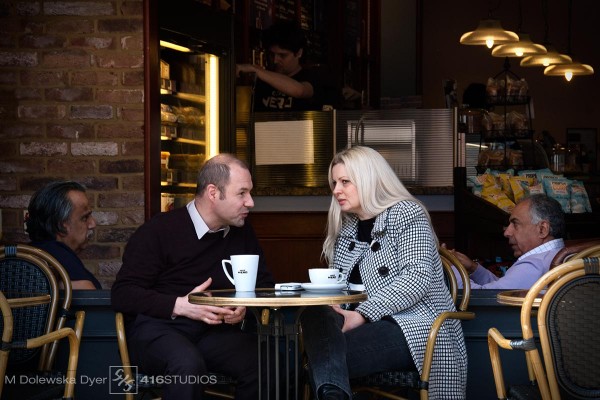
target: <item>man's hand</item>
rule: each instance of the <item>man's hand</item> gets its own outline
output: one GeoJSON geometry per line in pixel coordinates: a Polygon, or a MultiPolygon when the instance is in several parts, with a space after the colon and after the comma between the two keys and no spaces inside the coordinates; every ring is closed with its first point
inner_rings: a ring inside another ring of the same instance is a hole
{"type": "MultiPolygon", "coordinates": [[[[478,265],[478,263],[466,255],[456,250],[452,249],[453,250],[449,250],[463,265],[469,274],[472,274],[477,269],[478,265]]],[[[446,248],[445,242],[442,246],[442,247],[446,248]]]]}
{"type": "Polygon", "coordinates": [[[342,309],[339,305],[333,305],[332,308],[338,313],[344,317],[344,323],[342,328],[342,332],[346,332],[356,328],[366,323],[366,319],[359,313],[355,311],[350,311],[342,309]]]}
{"type": "Polygon", "coordinates": [[[236,64],[236,76],[238,76],[239,78],[240,73],[257,73],[259,68],[261,67],[251,64],[236,64]]]}
{"type": "Polygon", "coordinates": [[[212,282],[211,277],[203,283],[190,291],[187,295],[177,298],[172,315],[175,316],[181,316],[200,321],[212,325],[216,325],[224,323],[235,324],[243,320],[246,311],[245,307],[226,308],[226,307],[209,306],[192,304],[188,301],[188,295],[192,293],[206,290],[212,282]]]}

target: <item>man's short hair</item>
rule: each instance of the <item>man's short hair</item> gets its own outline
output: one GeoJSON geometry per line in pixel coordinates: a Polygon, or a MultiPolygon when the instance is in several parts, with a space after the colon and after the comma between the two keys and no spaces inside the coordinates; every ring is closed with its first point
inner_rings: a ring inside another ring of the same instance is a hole
{"type": "Polygon", "coordinates": [[[196,195],[200,195],[205,191],[209,184],[215,185],[220,190],[220,198],[223,199],[225,194],[225,188],[229,182],[230,176],[230,165],[236,165],[244,169],[249,170],[248,165],[243,161],[239,159],[232,154],[226,153],[221,153],[206,161],[198,173],[197,182],[196,195]]]}
{"type": "Polygon", "coordinates": [[[295,22],[287,21],[282,21],[274,24],[264,31],[264,41],[267,49],[275,45],[287,50],[291,51],[295,54],[301,49],[305,49],[306,45],[306,38],[301,28],[298,27],[295,22]]]}
{"type": "Polygon", "coordinates": [[[530,201],[530,207],[531,223],[536,224],[543,220],[548,221],[550,226],[550,235],[556,239],[560,238],[564,238],[566,230],[566,224],[562,207],[557,200],[544,194],[536,194],[522,199],[530,201]]]}

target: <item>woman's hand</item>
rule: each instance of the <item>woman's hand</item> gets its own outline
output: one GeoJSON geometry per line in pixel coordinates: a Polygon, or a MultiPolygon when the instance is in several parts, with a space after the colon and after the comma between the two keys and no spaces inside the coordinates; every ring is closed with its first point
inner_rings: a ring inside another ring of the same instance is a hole
{"type": "Polygon", "coordinates": [[[339,305],[333,305],[332,307],[336,312],[344,317],[344,323],[342,328],[342,332],[346,332],[356,328],[366,323],[366,319],[359,313],[355,311],[350,311],[342,309],[339,305]]]}

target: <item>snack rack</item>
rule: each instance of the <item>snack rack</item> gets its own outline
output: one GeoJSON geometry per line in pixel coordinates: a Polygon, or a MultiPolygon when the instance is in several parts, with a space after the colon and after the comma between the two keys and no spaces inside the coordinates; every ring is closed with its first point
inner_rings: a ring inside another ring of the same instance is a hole
{"type": "Polygon", "coordinates": [[[526,82],[510,70],[510,64],[507,57],[504,63],[504,69],[489,80],[499,83],[494,91],[487,82],[485,102],[488,110],[492,109],[497,112],[483,111],[482,122],[478,123],[479,130],[466,134],[466,142],[479,145],[478,159],[475,168],[479,174],[489,168],[499,170],[505,170],[509,168],[520,169],[531,169],[549,167],[548,159],[544,151],[533,139],[533,105],[526,82]],[[513,116],[521,116],[525,115],[525,121],[521,117],[518,123],[514,121],[513,116]],[[524,110],[524,114],[519,113],[518,110],[524,110]],[[497,118],[491,118],[492,114],[497,118]]]}

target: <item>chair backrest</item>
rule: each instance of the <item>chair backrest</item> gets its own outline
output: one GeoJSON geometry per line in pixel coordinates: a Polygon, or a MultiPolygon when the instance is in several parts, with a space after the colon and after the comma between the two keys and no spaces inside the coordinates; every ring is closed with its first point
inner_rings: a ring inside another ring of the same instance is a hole
{"type": "MultiPolygon", "coordinates": [[[[543,276],[533,285],[525,299],[521,316],[522,325],[529,324],[524,319],[531,316],[531,310],[526,312],[525,307],[531,307],[534,298],[544,293],[537,314],[537,320],[544,363],[541,363],[537,350],[533,350],[537,362],[536,377],[541,391],[549,390],[552,399],[566,398],[593,399],[600,398],[600,357],[600,343],[598,339],[600,333],[600,260],[596,257],[571,260],[551,270],[543,276]]],[[[524,330],[524,339],[533,338],[530,327],[527,337],[524,330]]]]}
{"type": "Polygon", "coordinates": [[[2,315],[2,346],[0,349],[0,396],[1,396],[6,373],[7,364],[10,350],[9,346],[4,346],[5,343],[9,343],[12,341],[13,331],[13,318],[10,306],[4,294],[0,290],[0,307],[2,315]]]}
{"type": "Polygon", "coordinates": [[[443,247],[439,247],[440,258],[441,258],[444,269],[445,276],[451,295],[458,311],[467,311],[470,298],[470,282],[469,275],[465,267],[451,251],[443,247]],[[460,298],[458,296],[458,286],[455,274],[452,269],[453,265],[458,271],[461,277],[463,283],[462,288],[462,292],[460,298]],[[460,303],[456,304],[458,299],[460,299],[460,303]]]}
{"type": "MultiPolygon", "coordinates": [[[[554,268],[572,259],[575,259],[575,255],[583,251],[595,246],[600,246],[600,238],[592,238],[590,239],[586,239],[570,240],[565,243],[565,247],[560,250],[555,256],[551,262],[550,269],[554,268]]],[[[577,258],[582,258],[587,255],[578,255],[577,258]]]]}
{"type": "MultiPolygon", "coordinates": [[[[12,311],[14,318],[14,335],[13,340],[17,341],[39,336],[64,327],[72,297],[72,287],[67,273],[57,260],[46,252],[33,246],[18,244],[19,245],[0,246],[0,290],[4,292],[7,297],[30,297],[34,295],[50,295],[51,299],[50,304],[41,304],[35,307],[18,308],[12,311]]],[[[52,369],[58,344],[57,341],[37,349],[16,349],[11,351],[10,364],[17,364],[27,363],[39,356],[38,368],[43,371],[52,369]]]]}

